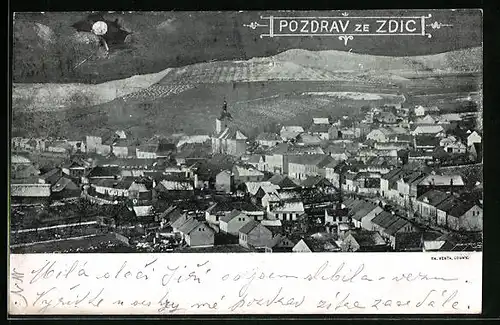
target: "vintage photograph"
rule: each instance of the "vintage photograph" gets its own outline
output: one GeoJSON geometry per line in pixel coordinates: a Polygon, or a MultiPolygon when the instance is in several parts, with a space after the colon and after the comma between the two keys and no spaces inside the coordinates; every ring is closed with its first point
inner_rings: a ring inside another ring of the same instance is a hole
{"type": "Polygon", "coordinates": [[[483,207],[482,106],[482,11],[477,9],[438,10],[303,11],[139,12],[16,12],[13,21],[10,162],[9,242],[11,253],[218,253],[397,252],[482,251],[483,207]]]}

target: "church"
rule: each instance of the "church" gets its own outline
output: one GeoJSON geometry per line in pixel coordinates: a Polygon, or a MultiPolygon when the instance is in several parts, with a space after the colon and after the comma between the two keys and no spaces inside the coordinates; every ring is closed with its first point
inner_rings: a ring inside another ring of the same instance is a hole
{"type": "Polygon", "coordinates": [[[239,157],[245,154],[247,149],[247,136],[230,124],[234,120],[227,109],[227,102],[224,101],[220,117],[216,119],[215,133],[212,137],[212,154],[224,154],[239,157]]]}

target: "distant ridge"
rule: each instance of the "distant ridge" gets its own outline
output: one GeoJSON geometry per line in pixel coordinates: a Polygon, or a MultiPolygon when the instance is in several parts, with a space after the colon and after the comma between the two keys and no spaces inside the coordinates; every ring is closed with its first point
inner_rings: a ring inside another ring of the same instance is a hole
{"type": "Polygon", "coordinates": [[[472,48],[438,54],[412,57],[394,57],[359,54],[333,50],[323,51],[313,51],[298,49],[288,50],[270,57],[258,57],[247,60],[218,61],[194,64],[179,68],[166,69],[155,74],[141,75],[96,85],[78,84],[15,84],[13,91],[13,108],[18,109],[55,110],[78,106],[90,106],[102,104],[121,97],[127,100],[146,101],[177,94],[192,88],[195,84],[218,83],[280,81],[347,81],[372,82],[405,82],[407,76],[416,73],[424,72],[447,73],[478,72],[482,70],[482,48],[472,48]]]}

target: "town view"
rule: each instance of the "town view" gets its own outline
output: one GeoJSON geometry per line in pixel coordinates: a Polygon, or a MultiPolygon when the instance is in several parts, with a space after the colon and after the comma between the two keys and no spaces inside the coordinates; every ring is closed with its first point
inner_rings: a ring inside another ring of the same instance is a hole
{"type": "MultiPolygon", "coordinates": [[[[10,250],[15,253],[85,253],[162,252],[166,253],[395,252],[482,251],[483,214],[482,49],[476,45],[427,54],[385,56],[289,45],[288,49],[246,57],[207,57],[197,62],[185,62],[124,77],[113,74],[144,51],[135,32],[148,17],[125,15],[119,20],[112,15],[86,17],[81,13],[45,13],[21,16],[14,22],[14,57],[14,73],[10,149],[10,250]],[[64,41],[80,52],[49,57],[64,41]],[[40,55],[29,65],[24,44],[30,44],[40,55]],[[58,64],[71,57],[70,70],[58,64]],[[43,73],[62,68],[58,76],[43,73]],[[97,80],[95,85],[86,85],[85,78],[97,80]],[[111,80],[97,79],[108,72],[111,80]],[[94,26],[85,31],[84,25],[94,26]]],[[[147,23],[156,25],[142,37],[178,34],[185,14],[169,17],[154,15],[147,23]]],[[[217,47],[233,46],[231,35],[210,34],[217,47]]],[[[251,29],[240,33],[254,42],[251,29]]]]}

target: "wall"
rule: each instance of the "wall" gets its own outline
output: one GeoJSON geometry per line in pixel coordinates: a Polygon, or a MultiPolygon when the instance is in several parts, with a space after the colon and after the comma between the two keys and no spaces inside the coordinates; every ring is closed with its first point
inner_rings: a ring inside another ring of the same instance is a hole
{"type": "Polygon", "coordinates": [[[254,247],[263,247],[269,244],[272,238],[272,234],[271,231],[266,228],[262,226],[256,226],[248,235],[248,241],[247,239],[248,244],[254,247]]]}
{"type": "Polygon", "coordinates": [[[185,237],[187,243],[190,247],[213,246],[214,244],[214,232],[206,226],[205,225],[201,225],[196,228],[190,234],[185,237]],[[201,231],[198,229],[202,229],[201,231]]]}
{"type": "Polygon", "coordinates": [[[129,155],[128,151],[128,147],[120,147],[116,146],[118,147],[113,147],[112,150],[113,154],[117,157],[123,158],[127,158],[129,155]]]}
{"type": "MultiPolygon", "coordinates": [[[[228,222],[225,231],[226,232],[233,235],[237,236],[241,227],[253,219],[249,217],[244,214],[241,214],[234,218],[228,222]]],[[[225,224],[221,222],[220,224],[221,226],[221,231],[222,229],[222,225],[225,224]]]]}
{"type": "Polygon", "coordinates": [[[310,253],[311,251],[308,246],[307,246],[303,240],[301,240],[292,248],[292,252],[299,253],[310,253]]]}
{"type": "Polygon", "coordinates": [[[474,206],[462,216],[459,220],[459,229],[469,231],[482,231],[483,229],[483,212],[481,208],[477,206],[474,206]]]}
{"type": "Polygon", "coordinates": [[[216,175],[216,183],[215,185],[216,191],[224,192],[228,193],[231,192],[231,183],[232,176],[228,173],[223,172],[216,175]]]}

